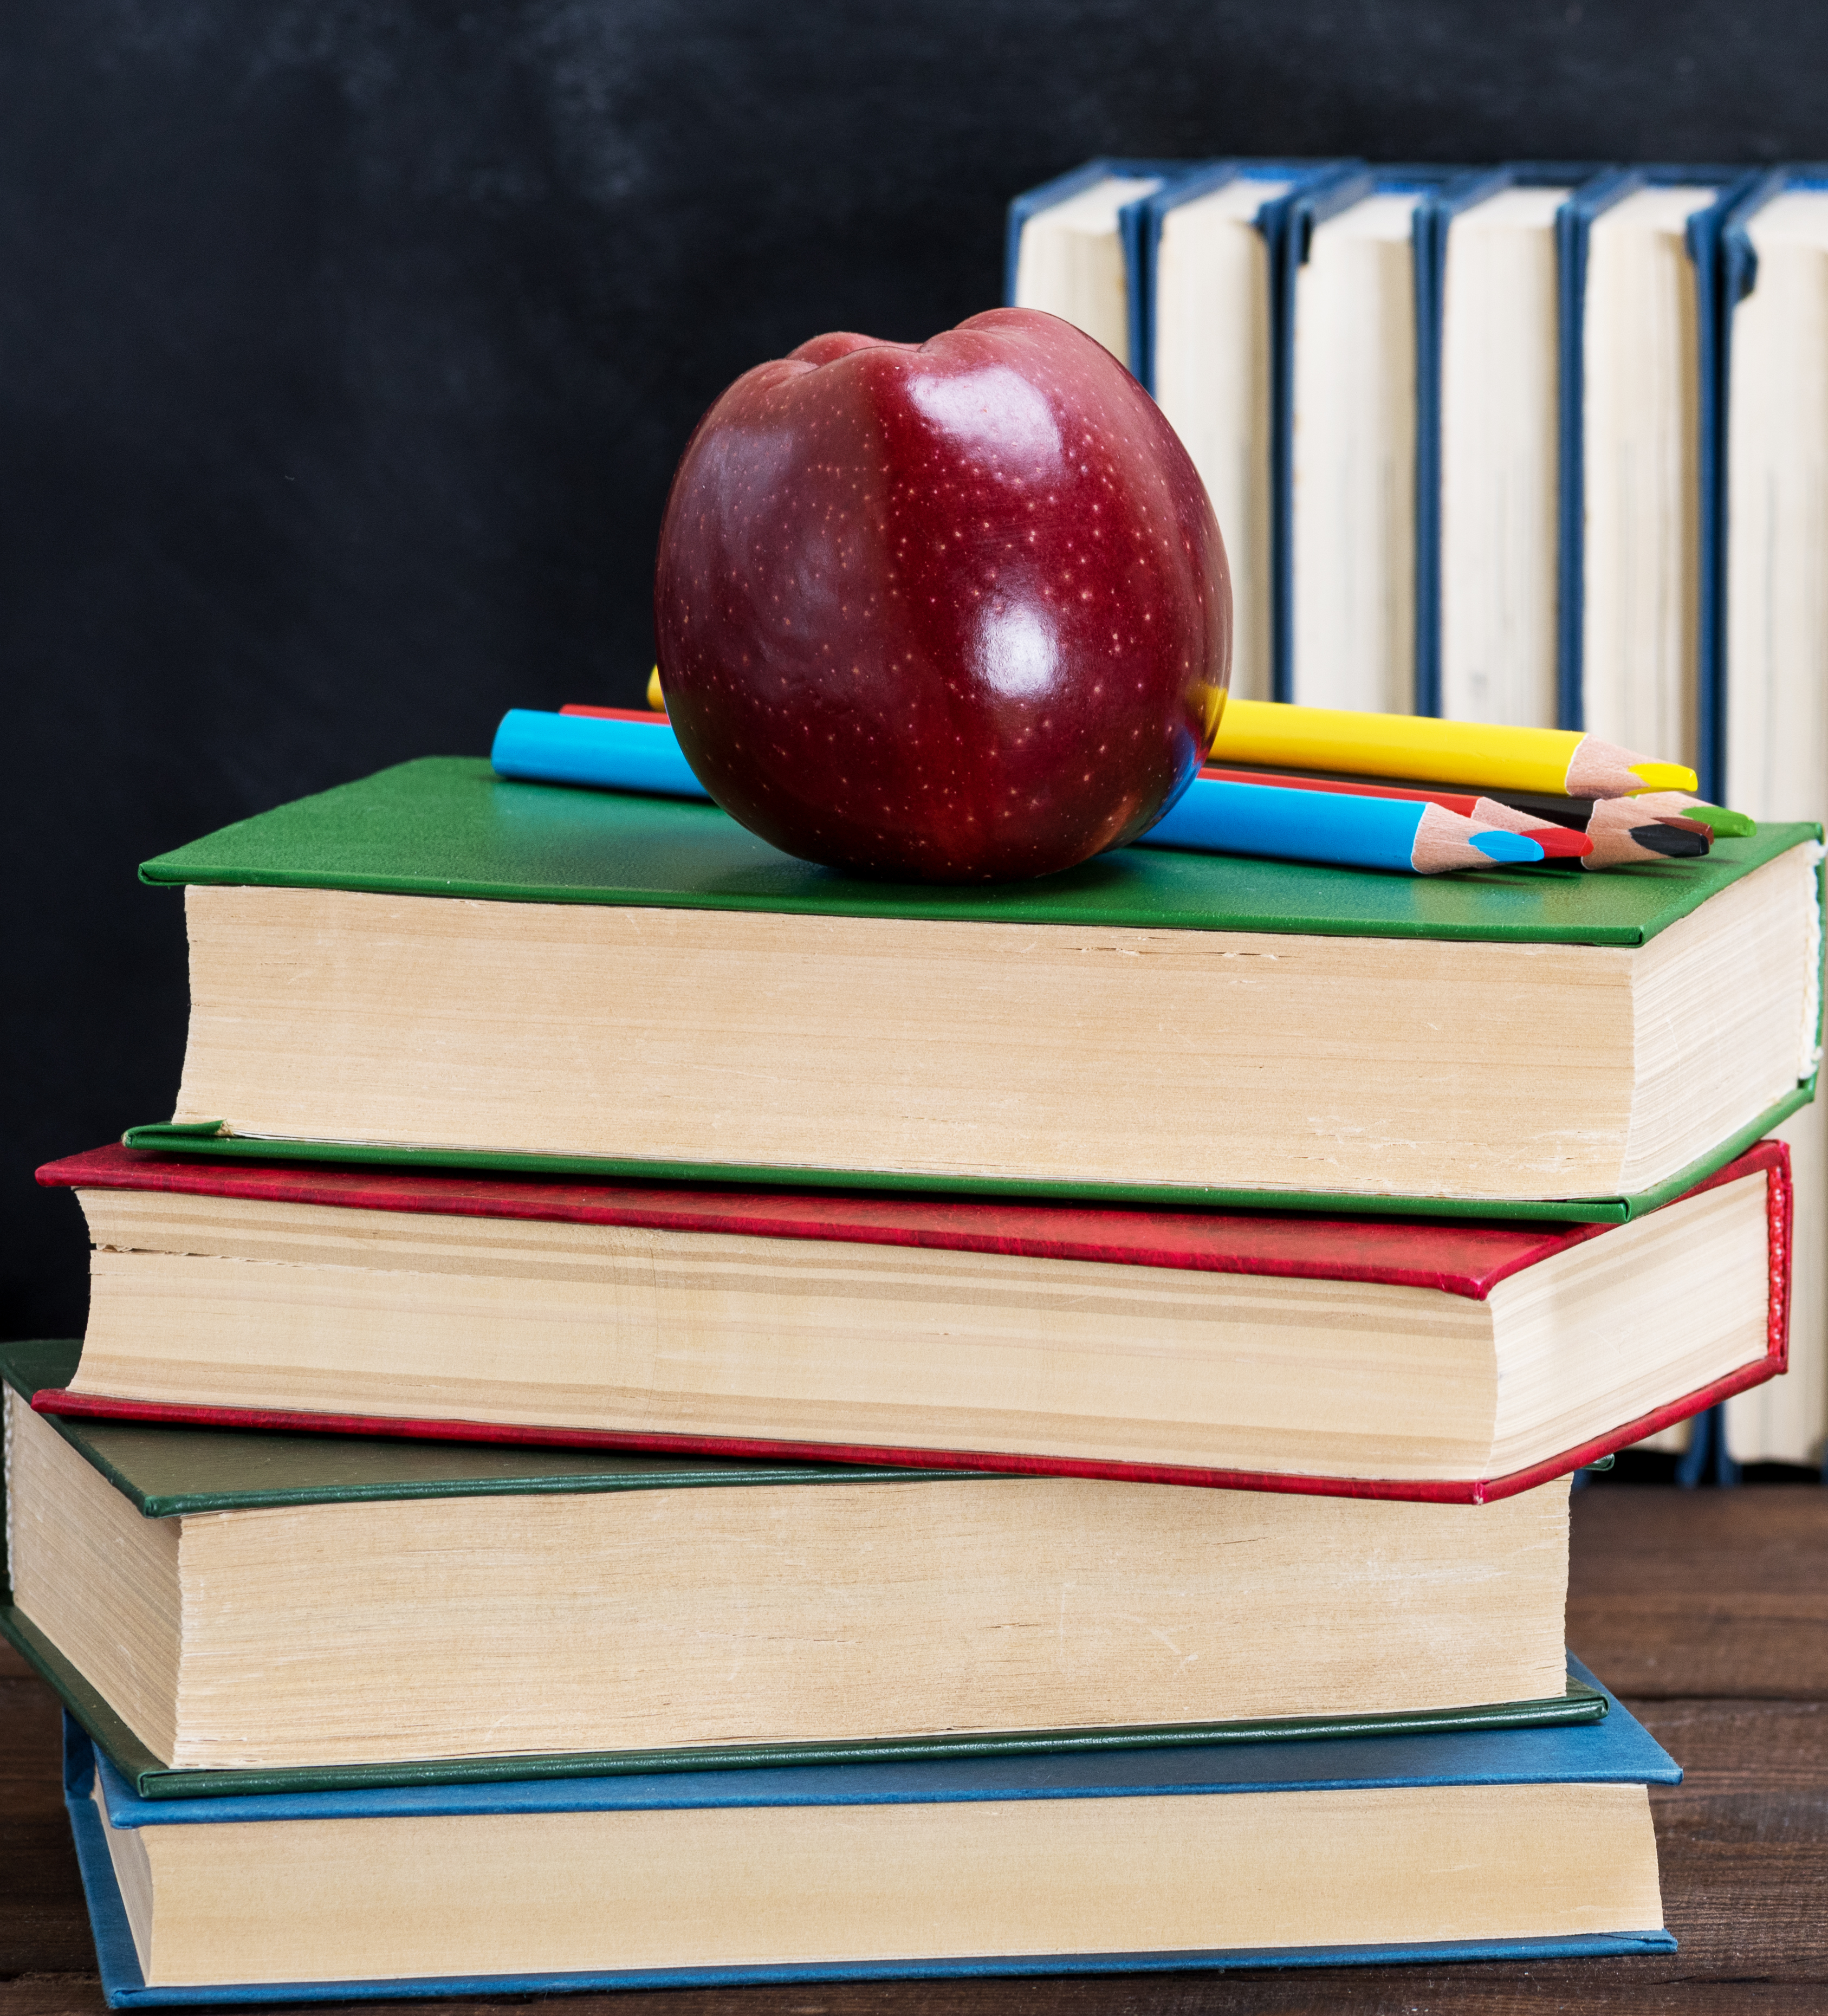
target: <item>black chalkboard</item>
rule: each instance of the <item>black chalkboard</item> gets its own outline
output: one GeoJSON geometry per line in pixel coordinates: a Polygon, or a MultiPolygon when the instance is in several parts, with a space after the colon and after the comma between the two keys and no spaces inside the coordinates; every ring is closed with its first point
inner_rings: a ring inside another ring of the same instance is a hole
{"type": "Polygon", "coordinates": [[[186,1008],[180,901],[135,884],[137,861],[272,804],[422,752],[482,752],[505,707],[637,699],[649,663],[652,537],[671,466],[699,412],[742,369],[833,326],[917,339],[997,301],[1006,198],[1092,153],[1357,153],[1381,159],[1481,161],[1508,156],[1749,160],[1828,155],[1828,14],[1765,1],[1481,6],[1441,0],[14,0],[0,13],[0,629],[7,707],[7,944],[2,1334],[77,1331],[84,1318],[83,1236],[70,1201],[31,1188],[31,1166],[171,1111],[186,1008]]]}

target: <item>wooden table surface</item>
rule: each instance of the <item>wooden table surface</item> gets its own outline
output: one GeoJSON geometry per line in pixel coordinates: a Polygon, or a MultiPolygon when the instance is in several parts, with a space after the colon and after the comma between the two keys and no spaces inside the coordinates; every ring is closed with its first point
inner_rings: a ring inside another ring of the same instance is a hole
{"type": "MultiPolygon", "coordinates": [[[[1680,1788],[1653,1791],[1668,1924],[1681,1943],[1673,1956],[1549,1964],[1391,1967],[725,1989],[555,1997],[548,2006],[569,2016],[612,2011],[618,2016],[961,2016],[978,2011],[1223,2016],[1223,2012],[1318,2011],[1503,2016],[1518,2011],[1828,2012],[1828,1491],[1804,1485],[1692,1492],[1602,1480],[1576,1497],[1568,1640],[1686,1768],[1680,1788]]],[[[0,2016],[103,2010],[80,1886],[60,1796],[55,1697],[1,1644],[0,1789],[0,2016]]],[[[530,2007],[517,2000],[360,2004],[400,2015],[530,2007]]]]}

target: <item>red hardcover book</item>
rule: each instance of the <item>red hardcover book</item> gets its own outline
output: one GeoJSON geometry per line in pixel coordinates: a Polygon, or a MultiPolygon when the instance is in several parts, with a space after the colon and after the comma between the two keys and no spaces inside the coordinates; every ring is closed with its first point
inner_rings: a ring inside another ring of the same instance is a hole
{"type": "Polygon", "coordinates": [[[90,1326],[77,1377],[33,1401],[43,1413],[232,1426],[955,1467],[1337,1495],[1482,1503],[1564,1474],[1785,1369],[1791,1211],[1788,1149],[1763,1141],[1664,1208],[1622,1226],[1383,1220],[522,1179],[289,1163],[211,1163],[110,1147],[48,1165],[39,1182],[78,1191],[95,1242],[90,1326]]]}

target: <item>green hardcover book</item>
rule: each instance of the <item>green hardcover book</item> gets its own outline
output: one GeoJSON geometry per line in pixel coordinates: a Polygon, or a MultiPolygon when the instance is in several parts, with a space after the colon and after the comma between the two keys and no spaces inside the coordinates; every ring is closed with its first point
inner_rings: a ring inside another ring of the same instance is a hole
{"type": "Polygon", "coordinates": [[[1812,1096],[1820,1034],[1820,829],[1793,824],[1718,843],[1709,857],[1596,875],[1554,869],[1420,878],[1160,850],[1127,849],[1035,884],[963,890],[851,879],[776,853],[709,805],[502,780],[480,759],[416,761],[236,825],[146,865],[146,880],[187,887],[193,1015],[174,1121],[132,1132],[130,1144],[184,1152],[378,1159],[754,1183],[799,1182],[1142,1200],[1621,1219],[1682,1192],[1812,1096]]]}
{"type": "Polygon", "coordinates": [[[143,1798],[1030,1751],[1537,1725],[1596,1719],[1603,1697],[1565,1677],[1566,1480],[1483,1508],[1031,1478],[56,1420],[31,1408],[33,1392],[68,1381],[78,1347],[56,1342],[3,1346],[10,1589],[0,1625],[143,1798]]]}

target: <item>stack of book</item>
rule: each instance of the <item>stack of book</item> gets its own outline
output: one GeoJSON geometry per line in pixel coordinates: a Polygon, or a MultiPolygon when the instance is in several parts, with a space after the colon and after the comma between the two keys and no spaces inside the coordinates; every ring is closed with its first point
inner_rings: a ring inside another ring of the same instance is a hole
{"type": "MultiPolygon", "coordinates": [[[[1155,394],[1206,481],[1231,554],[1237,612],[1236,693],[1303,704],[1586,730],[1691,764],[1705,796],[1765,819],[1820,821],[1828,812],[1828,576],[1819,563],[1828,487],[1828,170],[1530,163],[1466,170],[1334,161],[1099,160],[1016,200],[1009,221],[1008,299],[1066,315],[1114,351],[1155,394]]],[[[1820,1463],[1828,1424],[1828,1112],[1819,1108],[1786,1129],[1797,1163],[1797,1366],[1785,1386],[1740,1397],[1726,1411],[1733,1448],[1748,1459],[1820,1463]]]]}
{"type": "Polygon", "coordinates": [[[41,1172],[77,1194],[95,1246],[86,1338],[5,1348],[8,1634],[65,1698],[68,1802],[110,1999],[117,2005],[629,1985],[1641,1952],[1666,1946],[1647,1790],[1677,1768],[1564,1647],[1569,1477],[1580,1465],[1783,1370],[1788,1309],[1789,1160],[1765,1132],[1812,1089],[1822,938],[1815,830],[1775,826],[1647,876],[1420,880],[1160,851],[1122,851],[1036,884],[970,891],[854,880],[779,855],[711,806],[502,780],[480,761],[426,759],[232,826],[142,871],[187,891],[193,1024],[175,1118],[41,1172]]]}

